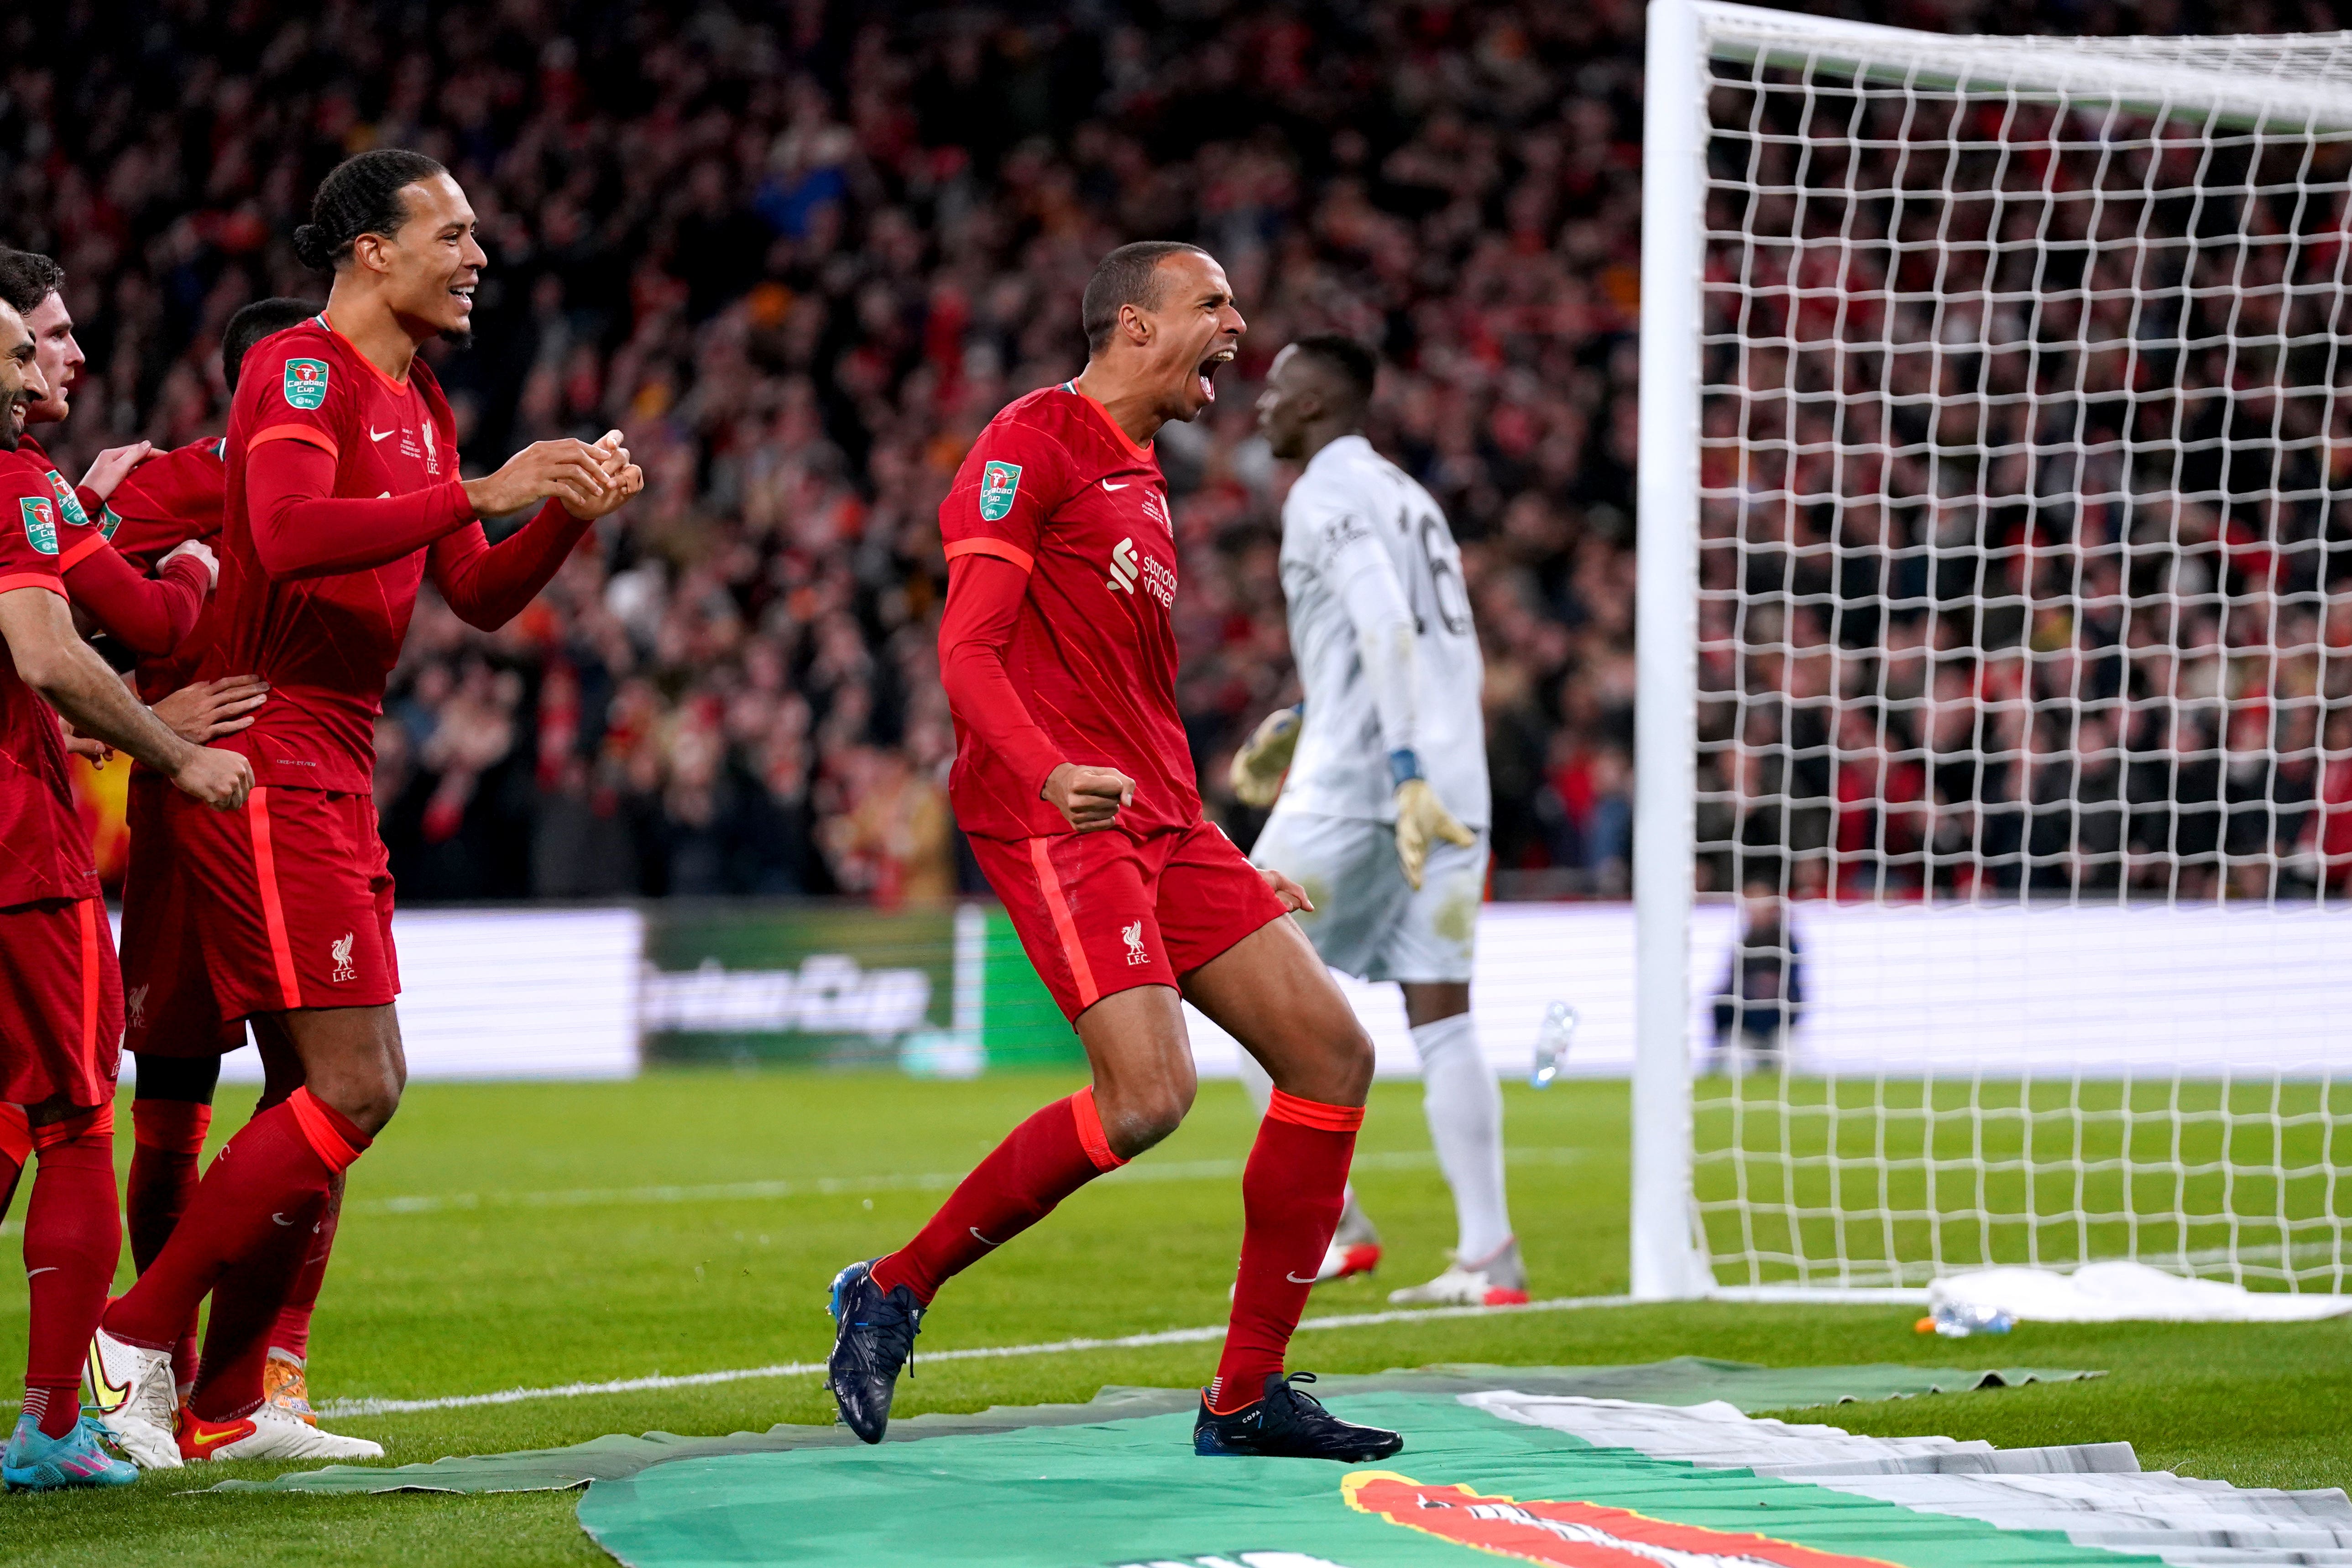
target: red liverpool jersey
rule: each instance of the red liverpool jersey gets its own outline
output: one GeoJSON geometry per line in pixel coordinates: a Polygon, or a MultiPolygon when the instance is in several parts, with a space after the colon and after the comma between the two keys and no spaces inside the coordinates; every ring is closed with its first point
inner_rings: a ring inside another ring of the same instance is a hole
{"type": "MultiPolygon", "coordinates": [[[[100,525],[119,553],[142,571],[152,572],[161,557],[188,540],[212,540],[222,525],[226,476],[226,438],[211,438],[192,443],[143,462],[121,482],[101,513],[100,525]]],[[[170,655],[142,659],[133,676],[142,700],[152,703],[184,685],[200,663],[216,620],[216,597],[207,597],[194,630],[170,655]]]]}
{"type": "MultiPolygon", "coordinates": [[[[422,491],[456,491],[458,477],[453,416],[428,365],[416,359],[404,381],[395,381],[359,353],[322,315],[257,343],[245,361],[226,436],[226,500],[212,635],[197,674],[204,679],[254,673],[272,687],[251,728],[215,742],[249,756],[257,784],[362,793],[373,790],[373,733],[386,679],[399,655],[426,564],[425,548],[374,569],[272,581],[257,556],[242,480],[252,452],[276,440],[301,441],[334,458],[333,498],[404,497],[422,491]]],[[[419,502],[468,511],[460,492],[419,502]]]]}
{"type": "MultiPolygon", "coordinates": [[[[58,715],[16,674],[13,658],[0,650],[0,909],[46,899],[94,897],[100,892],[87,834],[73,806],[58,715]]],[[[58,500],[54,494],[36,493],[28,482],[5,502],[5,515],[0,517],[0,593],[28,589],[66,594],[58,571],[58,500]]],[[[13,454],[0,454],[10,480],[31,470],[13,454]]]]}
{"type": "MultiPolygon", "coordinates": [[[[1029,584],[1003,663],[1014,691],[1064,762],[1118,769],[1135,781],[1135,800],[1118,816],[1121,828],[1139,836],[1199,822],[1201,807],[1190,751],[1176,703],[1178,647],[1171,619],[1177,584],[1177,557],[1163,477],[1152,451],[1131,441],[1099,404],[1066,384],[1027,395],[998,413],[969,453],[939,514],[948,558],[980,552],[1004,560],[1029,574],[1029,584]]],[[[990,749],[964,712],[954,713],[960,750],[950,775],[950,797],[958,821],[969,835],[1010,839],[1070,832],[1061,812],[1037,795],[1042,783],[990,749]]]]}
{"type": "Polygon", "coordinates": [[[28,435],[23,437],[14,452],[0,453],[0,489],[5,489],[6,500],[47,499],[54,506],[60,558],[53,563],[59,575],[102,542],[97,517],[88,504],[97,499],[68,483],[39,442],[28,435]]]}
{"type": "Polygon", "coordinates": [[[101,511],[100,524],[119,554],[143,571],[152,571],[162,556],[186,541],[207,539],[221,530],[226,480],[226,438],[206,438],[151,458],[125,477],[101,511]]]}

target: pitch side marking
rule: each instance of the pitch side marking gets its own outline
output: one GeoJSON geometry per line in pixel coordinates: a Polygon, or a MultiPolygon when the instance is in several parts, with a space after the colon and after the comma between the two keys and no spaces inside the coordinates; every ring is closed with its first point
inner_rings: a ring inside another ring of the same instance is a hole
{"type": "MultiPolygon", "coordinates": [[[[500,1405],[548,1399],[611,1395],[824,1373],[825,1363],[812,1362],[677,1375],[659,1375],[428,1399],[365,1398],[331,1400],[319,1407],[321,1417],[352,1417],[500,1405]]],[[[1228,1325],[1221,1324],[1108,1338],[1083,1338],[1020,1345],[921,1352],[922,1363],[1066,1354],[1222,1341],[1228,1325]]],[[[1493,1318],[1518,1314],[1633,1305],[1630,1296],[1556,1299],[1507,1307],[1454,1307],[1394,1310],[1302,1319],[1298,1332],[1330,1331],[1466,1317],[1493,1318]]]]}
{"type": "MultiPolygon", "coordinates": [[[[499,1208],[560,1208],[638,1205],[834,1196],[951,1190],[968,1172],[773,1180],[717,1184],[405,1195],[359,1200],[345,1205],[346,1215],[425,1215],[499,1208]]],[[[1239,1160],[1129,1163],[1089,1184],[1238,1179],[1244,1166],[1239,1160]]],[[[1604,1152],[1551,1148],[1507,1150],[1507,1162],[1514,1165],[1565,1167],[1607,1157],[1604,1152]]],[[[1416,1171],[1436,1169],[1434,1153],[1417,1152],[1360,1153],[1351,1163],[1354,1171],[1416,1171]]],[[[0,1238],[22,1233],[21,1221],[0,1223],[0,1238]]]]}

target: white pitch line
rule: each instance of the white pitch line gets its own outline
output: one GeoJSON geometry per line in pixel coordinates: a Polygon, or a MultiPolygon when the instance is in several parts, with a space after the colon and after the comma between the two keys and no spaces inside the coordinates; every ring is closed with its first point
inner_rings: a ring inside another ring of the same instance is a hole
{"type": "MultiPolygon", "coordinates": [[[[346,1205],[345,1214],[408,1215],[509,1208],[575,1208],[866,1195],[887,1193],[951,1190],[969,1173],[928,1173],[856,1177],[818,1177],[712,1184],[401,1195],[354,1201],[346,1205]]],[[[1238,1179],[1244,1164],[1237,1159],[1129,1164],[1100,1180],[1115,1184],[1238,1179]]],[[[1434,1154],[1425,1152],[1360,1153],[1351,1163],[1355,1171],[1407,1171],[1436,1168],[1434,1154]]],[[[1575,1165],[1601,1156],[1582,1149],[1522,1148],[1506,1152],[1511,1164],[1557,1167],[1575,1165]]],[[[0,1238],[22,1233],[21,1221],[0,1222],[0,1238]]]]}
{"type": "MultiPolygon", "coordinates": [[[[319,1414],[331,1417],[367,1416],[500,1405],[541,1400],[611,1395],[824,1373],[825,1363],[791,1363],[680,1375],[660,1375],[426,1399],[362,1398],[328,1401],[319,1414]]],[[[920,1353],[919,1363],[956,1362],[1063,1354],[1213,1342],[1223,1338],[1227,1325],[1219,1324],[1108,1338],[1078,1338],[1023,1345],[967,1348],[920,1353]]],[[[1297,1324],[1300,1332],[1340,1330],[1406,1322],[1472,1317],[1491,1318],[1518,1314],[1631,1305],[1631,1296],[1554,1299],[1510,1307],[1454,1307],[1394,1310],[1308,1318],[1297,1324]]]]}
{"type": "MultiPolygon", "coordinates": [[[[346,1205],[346,1214],[419,1215],[499,1208],[572,1208],[842,1196],[952,1189],[968,1172],[769,1180],[700,1185],[663,1185],[508,1193],[468,1193],[408,1195],[361,1200],[346,1205]]],[[[1101,1180],[1116,1184],[1238,1179],[1244,1167],[1241,1160],[1133,1163],[1101,1180]]],[[[1351,1167],[1359,1172],[1434,1169],[1433,1153],[1417,1151],[1359,1154],[1351,1167]]],[[[1581,1149],[1536,1148],[1507,1151],[1507,1160],[1514,1164],[1561,1166],[1580,1163],[1599,1155],[1581,1149]]]]}

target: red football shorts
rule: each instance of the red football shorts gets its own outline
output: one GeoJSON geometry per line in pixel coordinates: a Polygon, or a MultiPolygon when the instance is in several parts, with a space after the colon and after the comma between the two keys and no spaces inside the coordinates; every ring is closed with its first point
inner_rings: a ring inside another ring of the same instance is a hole
{"type": "Polygon", "coordinates": [[[126,1020],[123,1046],[133,1052],[175,1058],[226,1055],[247,1043],[242,1020],[224,1014],[205,960],[205,906],[189,874],[187,858],[172,839],[168,798],[180,793],[163,777],[142,767],[131,773],[125,813],[131,845],[121,899],[121,963],[126,1020]]]}
{"type": "Polygon", "coordinates": [[[177,854],[194,909],[204,969],[221,1017],[232,1021],[257,1012],[387,1005],[400,991],[392,931],[394,889],[371,795],[268,785],[255,788],[240,810],[215,812],[175,789],[164,797],[165,839],[177,854]]]}
{"type": "Polygon", "coordinates": [[[122,992],[107,914],[101,900],[48,900],[0,910],[0,1102],[33,1106],[62,1095],[74,1107],[88,1108],[111,1103],[119,1069],[122,1020],[122,992]]]}
{"type": "Polygon", "coordinates": [[[1222,830],[1209,823],[1137,839],[1116,828],[1015,840],[970,839],[981,868],[1007,910],[1026,953],[1066,1015],[1071,1021],[1102,997],[1142,984],[1171,985],[1286,911],[1265,881],[1222,830]]]}

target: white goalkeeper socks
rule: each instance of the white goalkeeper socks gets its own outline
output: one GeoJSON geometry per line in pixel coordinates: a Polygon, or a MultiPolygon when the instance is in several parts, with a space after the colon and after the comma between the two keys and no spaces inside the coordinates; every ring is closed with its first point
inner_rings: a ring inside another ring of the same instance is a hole
{"type": "Polygon", "coordinates": [[[1464,1266],[1474,1268],[1498,1253],[1512,1238],[1505,1186],[1501,1096],[1495,1073],[1483,1056],[1471,1014],[1464,1013],[1414,1028],[1410,1032],[1421,1059],[1424,1087],[1424,1108],[1440,1166],[1454,1194],[1459,1227],[1458,1258],[1464,1266]]]}
{"type": "MultiPolygon", "coordinates": [[[[1512,1239],[1505,1186],[1501,1097],[1496,1077],[1483,1057],[1472,1016],[1465,1013],[1410,1030],[1422,1064],[1425,1110],[1439,1163],[1452,1191],[1457,1212],[1459,1259],[1472,1268],[1490,1258],[1512,1239]]],[[[1262,1115],[1270,1101],[1271,1079],[1255,1059],[1244,1052],[1240,1061],[1239,1079],[1262,1115]]]]}

